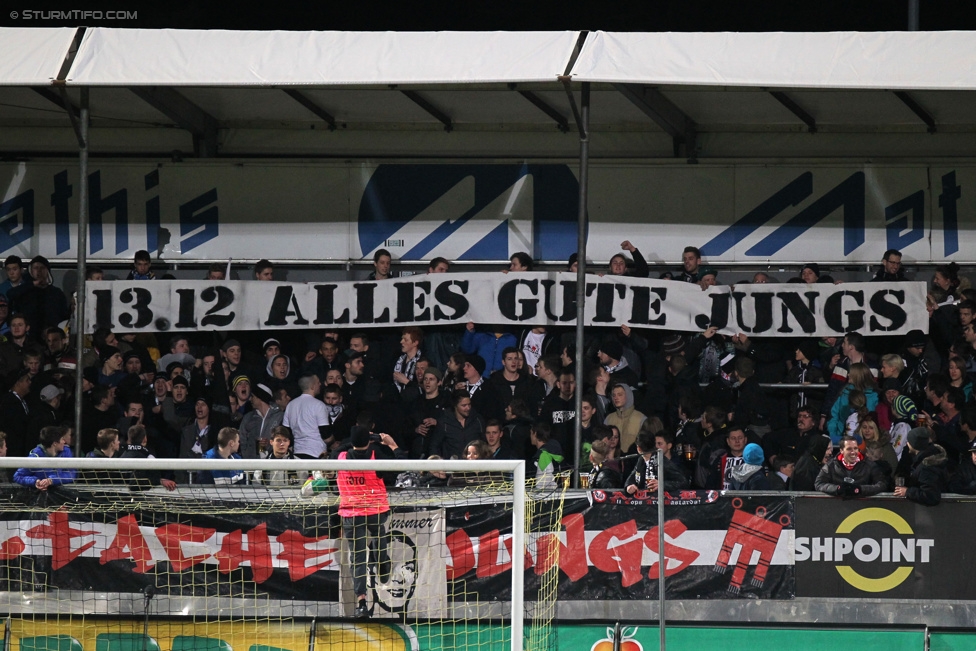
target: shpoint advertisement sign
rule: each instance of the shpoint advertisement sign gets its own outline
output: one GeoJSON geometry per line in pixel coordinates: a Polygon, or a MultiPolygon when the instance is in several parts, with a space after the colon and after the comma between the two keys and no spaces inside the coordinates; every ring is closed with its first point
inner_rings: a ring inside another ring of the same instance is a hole
{"type": "MultiPolygon", "coordinates": [[[[337,162],[93,160],[88,174],[89,256],[97,261],[130,260],[137,249],[146,249],[168,261],[240,259],[345,261],[368,260],[382,247],[397,260],[424,261],[441,256],[454,260],[502,262],[519,250],[550,263],[563,263],[576,248],[578,183],[575,163],[337,162]]],[[[588,258],[603,262],[619,251],[622,240],[631,240],[651,262],[678,261],[685,245],[699,246],[708,261],[878,263],[888,247],[903,250],[906,261],[973,260],[976,247],[976,166],[956,165],[667,164],[594,162],[590,168],[588,258]]],[[[0,164],[0,256],[42,254],[53,260],[75,258],[80,189],[78,162],[68,160],[0,164]]]]}
{"type": "Polygon", "coordinates": [[[796,568],[796,597],[928,599],[976,599],[976,589],[966,568],[976,566],[976,553],[972,545],[973,533],[965,504],[944,502],[936,507],[921,506],[905,500],[870,500],[803,499],[796,502],[796,530],[794,542],[794,557],[796,568]]]}

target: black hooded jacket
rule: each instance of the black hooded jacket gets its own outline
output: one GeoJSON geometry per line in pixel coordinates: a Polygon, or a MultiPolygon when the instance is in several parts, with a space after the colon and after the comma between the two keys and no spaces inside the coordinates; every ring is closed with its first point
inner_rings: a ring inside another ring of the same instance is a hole
{"type": "Polygon", "coordinates": [[[938,505],[945,490],[948,478],[947,471],[947,453],[939,444],[931,444],[915,454],[911,464],[911,470],[907,483],[908,488],[906,496],[909,500],[928,506],[938,505]]]}

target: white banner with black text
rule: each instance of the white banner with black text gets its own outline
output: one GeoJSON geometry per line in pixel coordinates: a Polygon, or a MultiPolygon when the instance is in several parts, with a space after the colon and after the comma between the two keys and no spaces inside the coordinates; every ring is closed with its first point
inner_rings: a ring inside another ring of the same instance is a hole
{"type": "MultiPolygon", "coordinates": [[[[508,326],[575,326],[576,316],[576,277],[573,273],[528,273],[430,274],[380,281],[294,283],[249,281],[104,281],[87,283],[86,331],[105,326],[117,332],[166,332],[208,330],[250,330],[397,327],[472,323],[508,326]]],[[[899,335],[915,329],[927,332],[926,288],[923,282],[822,284],[772,284],[711,287],[704,292],[698,285],[674,281],[587,275],[584,323],[594,326],[621,326],[692,332],[715,326],[724,334],[743,333],[763,337],[830,336],[855,331],[868,335],[899,335]]]]}

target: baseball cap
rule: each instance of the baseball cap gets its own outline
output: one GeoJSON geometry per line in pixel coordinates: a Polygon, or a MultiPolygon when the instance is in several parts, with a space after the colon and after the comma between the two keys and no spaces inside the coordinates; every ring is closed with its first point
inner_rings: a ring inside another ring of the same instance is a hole
{"type": "Polygon", "coordinates": [[[52,384],[49,384],[42,388],[40,392],[40,396],[43,401],[50,401],[56,397],[64,394],[64,390],[52,384]]]}

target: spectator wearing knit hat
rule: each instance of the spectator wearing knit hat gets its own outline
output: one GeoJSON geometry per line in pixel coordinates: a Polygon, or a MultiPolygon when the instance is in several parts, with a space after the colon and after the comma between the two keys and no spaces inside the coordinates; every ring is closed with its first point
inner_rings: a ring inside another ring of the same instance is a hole
{"type": "Polygon", "coordinates": [[[599,361],[610,375],[612,384],[625,384],[635,388],[638,384],[638,377],[636,372],[629,366],[628,362],[624,357],[623,345],[614,336],[603,341],[600,346],[597,355],[599,361]]]}
{"type": "Polygon", "coordinates": [[[710,287],[718,285],[717,277],[718,275],[718,271],[712,268],[701,270],[700,278],[698,283],[703,290],[706,290],[710,287]]]}
{"type": "Polygon", "coordinates": [[[902,356],[905,366],[899,378],[903,384],[903,393],[909,396],[917,405],[924,397],[924,390],[929,374],[940,371],[942,364],[942,360],[935,346],[931,344],[930,338],[920,330],[911,330],[904,338],[904,352],[902,356]]]}
{"type": "Polygon", "coordinates": [[[899,395],[891,402],[890,410],[893,423],[889,431],[892,446],[898,458],[900,459],[907,444],[907,435],[915,425],[918,415],[917,407],[912,399],[905,395],[899,395]]]}
{"type": "Polygon", "coordinates": [[[99,352],[99,360],[101,365],[98,380],[98,384],[116,387],[127,376],[123,370],[123,357],[121,351],[117,348],[113,346],[105,346],[99,352]]]}
{"type": "Polygon", "coordinates": [[[732,468],[731,483],[732,490],[772,490],[763,467],[764,455],[762,448],[757,443],[748,443],[742,452],[743,463],[732,468]]]}
{"type": "Polygon", "coordinates": [[[489,383],[487,383],[483,375],[486,365],[485,361],[479,354],[466,355],[462,370],[465,385],[464,389],[471,399],[472,409],[485,421],[494,418],[500,418],[503,413],[504,405],[500,404],[497,393],[489,383]]]}
{"type": "MultiPolygon", "coordinates": [[[[213,410],[213,401],[209,395],[204,394],[197,397],[194,404],[194,418],[192,422],[184,427],[181,434],[180,447],[180,458],[202,458],[206,452],[216,445],[218,432],[229,424],[227,416],[213,410]]],[[[177,472],[177,479],[178,483],[186,483],[187,477],[186,472],[177,472]]],[[[191,483],[199,483],[197,480],[191,483]]]]}
{"type": "Polygon", "coordinates": [[[809,263],[804,265],[801,269],[799,276],[804,283],[811,284],[819,282],[820,274],[820,269],[818,263],[809,263]]]}
{"type": "Polygon", "coordinates": [[[239,427],[240,435],[240,446],[239,453],[244,459],[258,458],[258,447],[260,442],[269,442],[272,438],[272,431],[283,423],[284,412],[275,404],[271,389],[267,384],[257,383],[251,389],[250,402],[253,409],[243,416],[239,427]]]}
{"type": "Polygon", "coordinates": [[[50,264],[46,258],[40,255],[33,258],[30,265],[32,283],[26,282],[8,293],[12,312],[20,312],[24,314],[32,332],[39,333],[48,327],[58,325],[69,318],[70,312],[67,300],[62,290],[53,285],[50,269],[50,264]]]}
{"type": "Polygon", "coordinates": [[[941,495],[945,490],[948,478],[946,469],[947,457],[945,450],[939,445],[931,442],[931,431],[924,427],[918,427],[911,430],[908,435],[908,453],[903,455],[895,476],[906,477],[906,486],[895,487],[895,496],[904,497],[914,502],[928,506],[936,506],[941,500],[941,495]]]}

